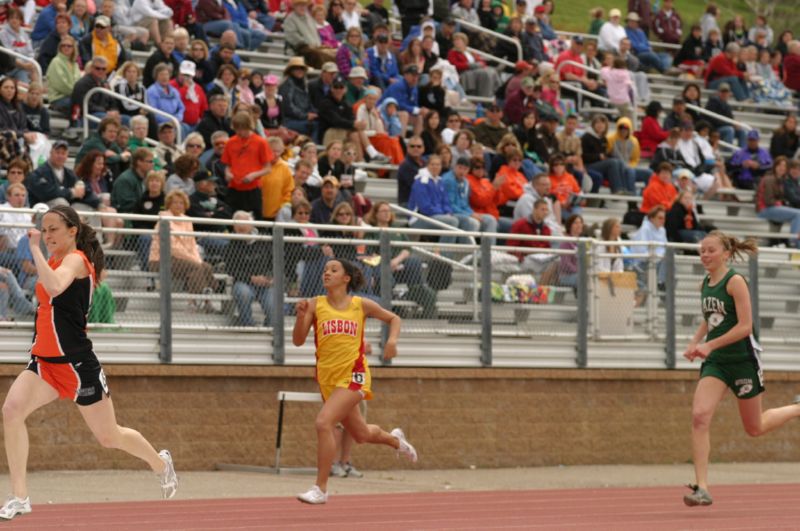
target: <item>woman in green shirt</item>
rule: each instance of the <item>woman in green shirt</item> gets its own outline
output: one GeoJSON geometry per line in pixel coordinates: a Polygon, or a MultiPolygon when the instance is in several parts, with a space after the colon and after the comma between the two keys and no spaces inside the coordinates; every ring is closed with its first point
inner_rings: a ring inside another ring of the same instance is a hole
{"type": "Polygon", "coordinates": [[[758,252],[753,240],[742,241],[714,230],[704,238],[700,245],[700,259],[707,272],[701,286],[701,303],[703,319],[683,355],[690,361],[702,360],[700,379],[695,391],[692,412],[692,442],[696,484],[688,486],[693,492],[683,497],[687,506],[711,505],[713,501],[708,489],[707,477],[710,448],[710,424],[717,406],[729,388],[735,393],[744,429],[752,437],[760,436],[779,427],[788,421],[800,415],[800,406],[795,398],[795,404],[763,411],[761,394],[764,390],[763,373],[759,356],[761,349],[753,334],[751,302],[747,283],[743,277],[728,265],[731,259],[758,252]]]}

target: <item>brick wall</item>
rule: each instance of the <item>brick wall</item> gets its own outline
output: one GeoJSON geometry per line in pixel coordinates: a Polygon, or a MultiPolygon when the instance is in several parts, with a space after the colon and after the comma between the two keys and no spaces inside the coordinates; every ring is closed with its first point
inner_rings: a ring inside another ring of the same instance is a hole
{"type": "MultiPolygon", "coordinates": [[[[421,454],[420,468],[500,467],[598,463],[674,463],[690,461],[690,405],[697,373],[680,371],[465,369],[425,369],[373,368],[374,399],[369,406],[369,421],[388,429],[401,425],[421,454]]],[[[140,430],[158,448],[170,448],[180,469],[210,470],[218,463],[273,465],[278,390],[316,391],[312,369],[295,367],[139,366],[111,365],[106,367],[119,423],[140,430]]],[[[119,451],[105,450],[96,444],[73,404],[61,401],[35,413],[28,421],[31,442],[30,469],[142,468],[140,463],[119,451]]],[[[729,395],[720,406],[712,431],[713,461],[790,461],[800,459],[800,421],[760,439],[749,439],[742,431],[734,399],[729,395]]],[[[313,420],[319,404],[289,403],[285,414],[283,465],[313,466],[316,446],[313,420]]],[[[800,373],[768,373],[766,406],[786,404],[800,388],[800,373]]],[[[356,448],[353,456],[361,469],[384,469],[402,466],[388,449],[363,446],[356,448]]],[[[6,390],[21,367],[0,365],[1,388],[6,390]]]]}

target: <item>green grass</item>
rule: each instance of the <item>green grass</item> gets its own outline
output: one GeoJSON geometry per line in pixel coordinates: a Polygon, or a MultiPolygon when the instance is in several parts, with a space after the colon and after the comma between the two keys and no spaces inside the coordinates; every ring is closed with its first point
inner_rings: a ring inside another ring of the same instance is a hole
{"type": "MultiPolygon", "coordinates": [[[[556,6],[553,23],[556,30],[580,32],[587,32],[591,21],[590,10],[596,7],[603,7],[607,16],[609,10],[616,7],[622,11],[624,19],[627,7],[627,2],[618,0],[608,3],[600,0],[565,0],[562,2],[556,1],[556,6]]],[[[693,2],[684,0],[676,0],[674,6],[681,17],[684,25],[684,35],[688,33],[688,29],[693,23],[698,23],[706,8],[707,2],[699,0],[693,2]]],[[[743,0],[723,0],[716,2],[722,11],[719,24],[721,27],[736,14],[740,14],[745,17],[748,27],[754,18],[752,11],[743,0]]],[[[775,31],[776,35],[781,31],[782,25],[772,20],[771,25],[775,31]]]]}

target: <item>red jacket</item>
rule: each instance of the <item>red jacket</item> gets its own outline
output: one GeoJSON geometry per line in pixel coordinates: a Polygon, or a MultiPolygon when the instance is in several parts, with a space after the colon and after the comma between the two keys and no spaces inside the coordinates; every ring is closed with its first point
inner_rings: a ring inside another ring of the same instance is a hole
{"type": "Polygon", "coordinates": [[[669,183],[664,183],[657,174],[653,174],[647,186],[644,190],[642,203],[640,207],[640,211],[645,214],[649,213],[651,209],[658,205],[663,205],[667,211],[671,208],[678,194],[677,190],[673,184],[669,183]]]}
{"type": "Polygon", "coordinates": [[[164,0],[165,4],[172,9],[173,13],[172,17],[172,21],[179,26],[186,26],[188,23],[187,19],[190,15],[197,19],[191,0],[164,0]]]}
{"type": "Polygon", "coordinates": [[[800,55],[794,54],[787,54],[783,61],[784,77],[784,85],[791,90],[800,91],[800,55]]]}
{"type": "Polygon", "coordinates": [[[178,90],[185,108],[183,122],[189,125],[194,126],[201,120],[208,107],[206,95],[200,84],[194,83],[198,101],[194,102],[190,101],[186,96],[188,89],[188,85],[179,85],[174,78],[169,83],[178,90]]]}
{"type": "MultiPolygon", "coordinates": [[[[513,234],[551,236],[552,234],[550,229],[544,221],[540,225],[535,225],[531,216],[517,220],[512,226],[510,233],[513,234]]],[[[507,238],[507,245],[513,247],[538,248],[542,248],[549,249],[551,246],[549,241],[516,240],[512,238],[507,238]]],[[[526,253],[516,252],[515,254],[520,260],[524,259],[526,253]]]]}
{"type": "MultiPolygon", "coordinates": [[[[448,54],[447,59],[456,69],[459,72],[463,72],[469,70],[470,64],[465,54],[452,49],[448,54]]],[[[482,65],[486,64],[478,57],[473,55],[476,63],[482,65]]]]}
{"type": "Polygon", "coordinates": [[[199,0],[196,6],[197,21],[201,23],[205,23],[217,20],[230,20],[230,15],[228,11],[224,6],[220,5],[214,0],[199,0]]]}
{"type": "Polygon", "coordinates": [[[648,157],[652,156],[658,145],[669,137],[669,132],[664,130],[655,118],[647,116],[643,120],[641,130],[636,132],[635,135],[639,141],[642,155],[648,157]]]}
{"type": "Polygon", "coordinates": [[[737,67],[736,62],[730,59],[723,53],[719,53],[710,60],[705,71],[705,83],[708,88],[709,83],[719,78],[735,76],[742,79],[744,75],[737,67]]]}

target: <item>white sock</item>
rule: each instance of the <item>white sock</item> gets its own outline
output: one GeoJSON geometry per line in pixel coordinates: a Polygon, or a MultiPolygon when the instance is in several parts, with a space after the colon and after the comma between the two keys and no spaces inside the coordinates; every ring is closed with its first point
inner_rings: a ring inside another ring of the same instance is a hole
{"type": "Polygon", "coordinates": [[[374,158],[380,155],[380,154],[373,145],[369,145],[366,150],[368,155],[372,158],[374,158]]]}

